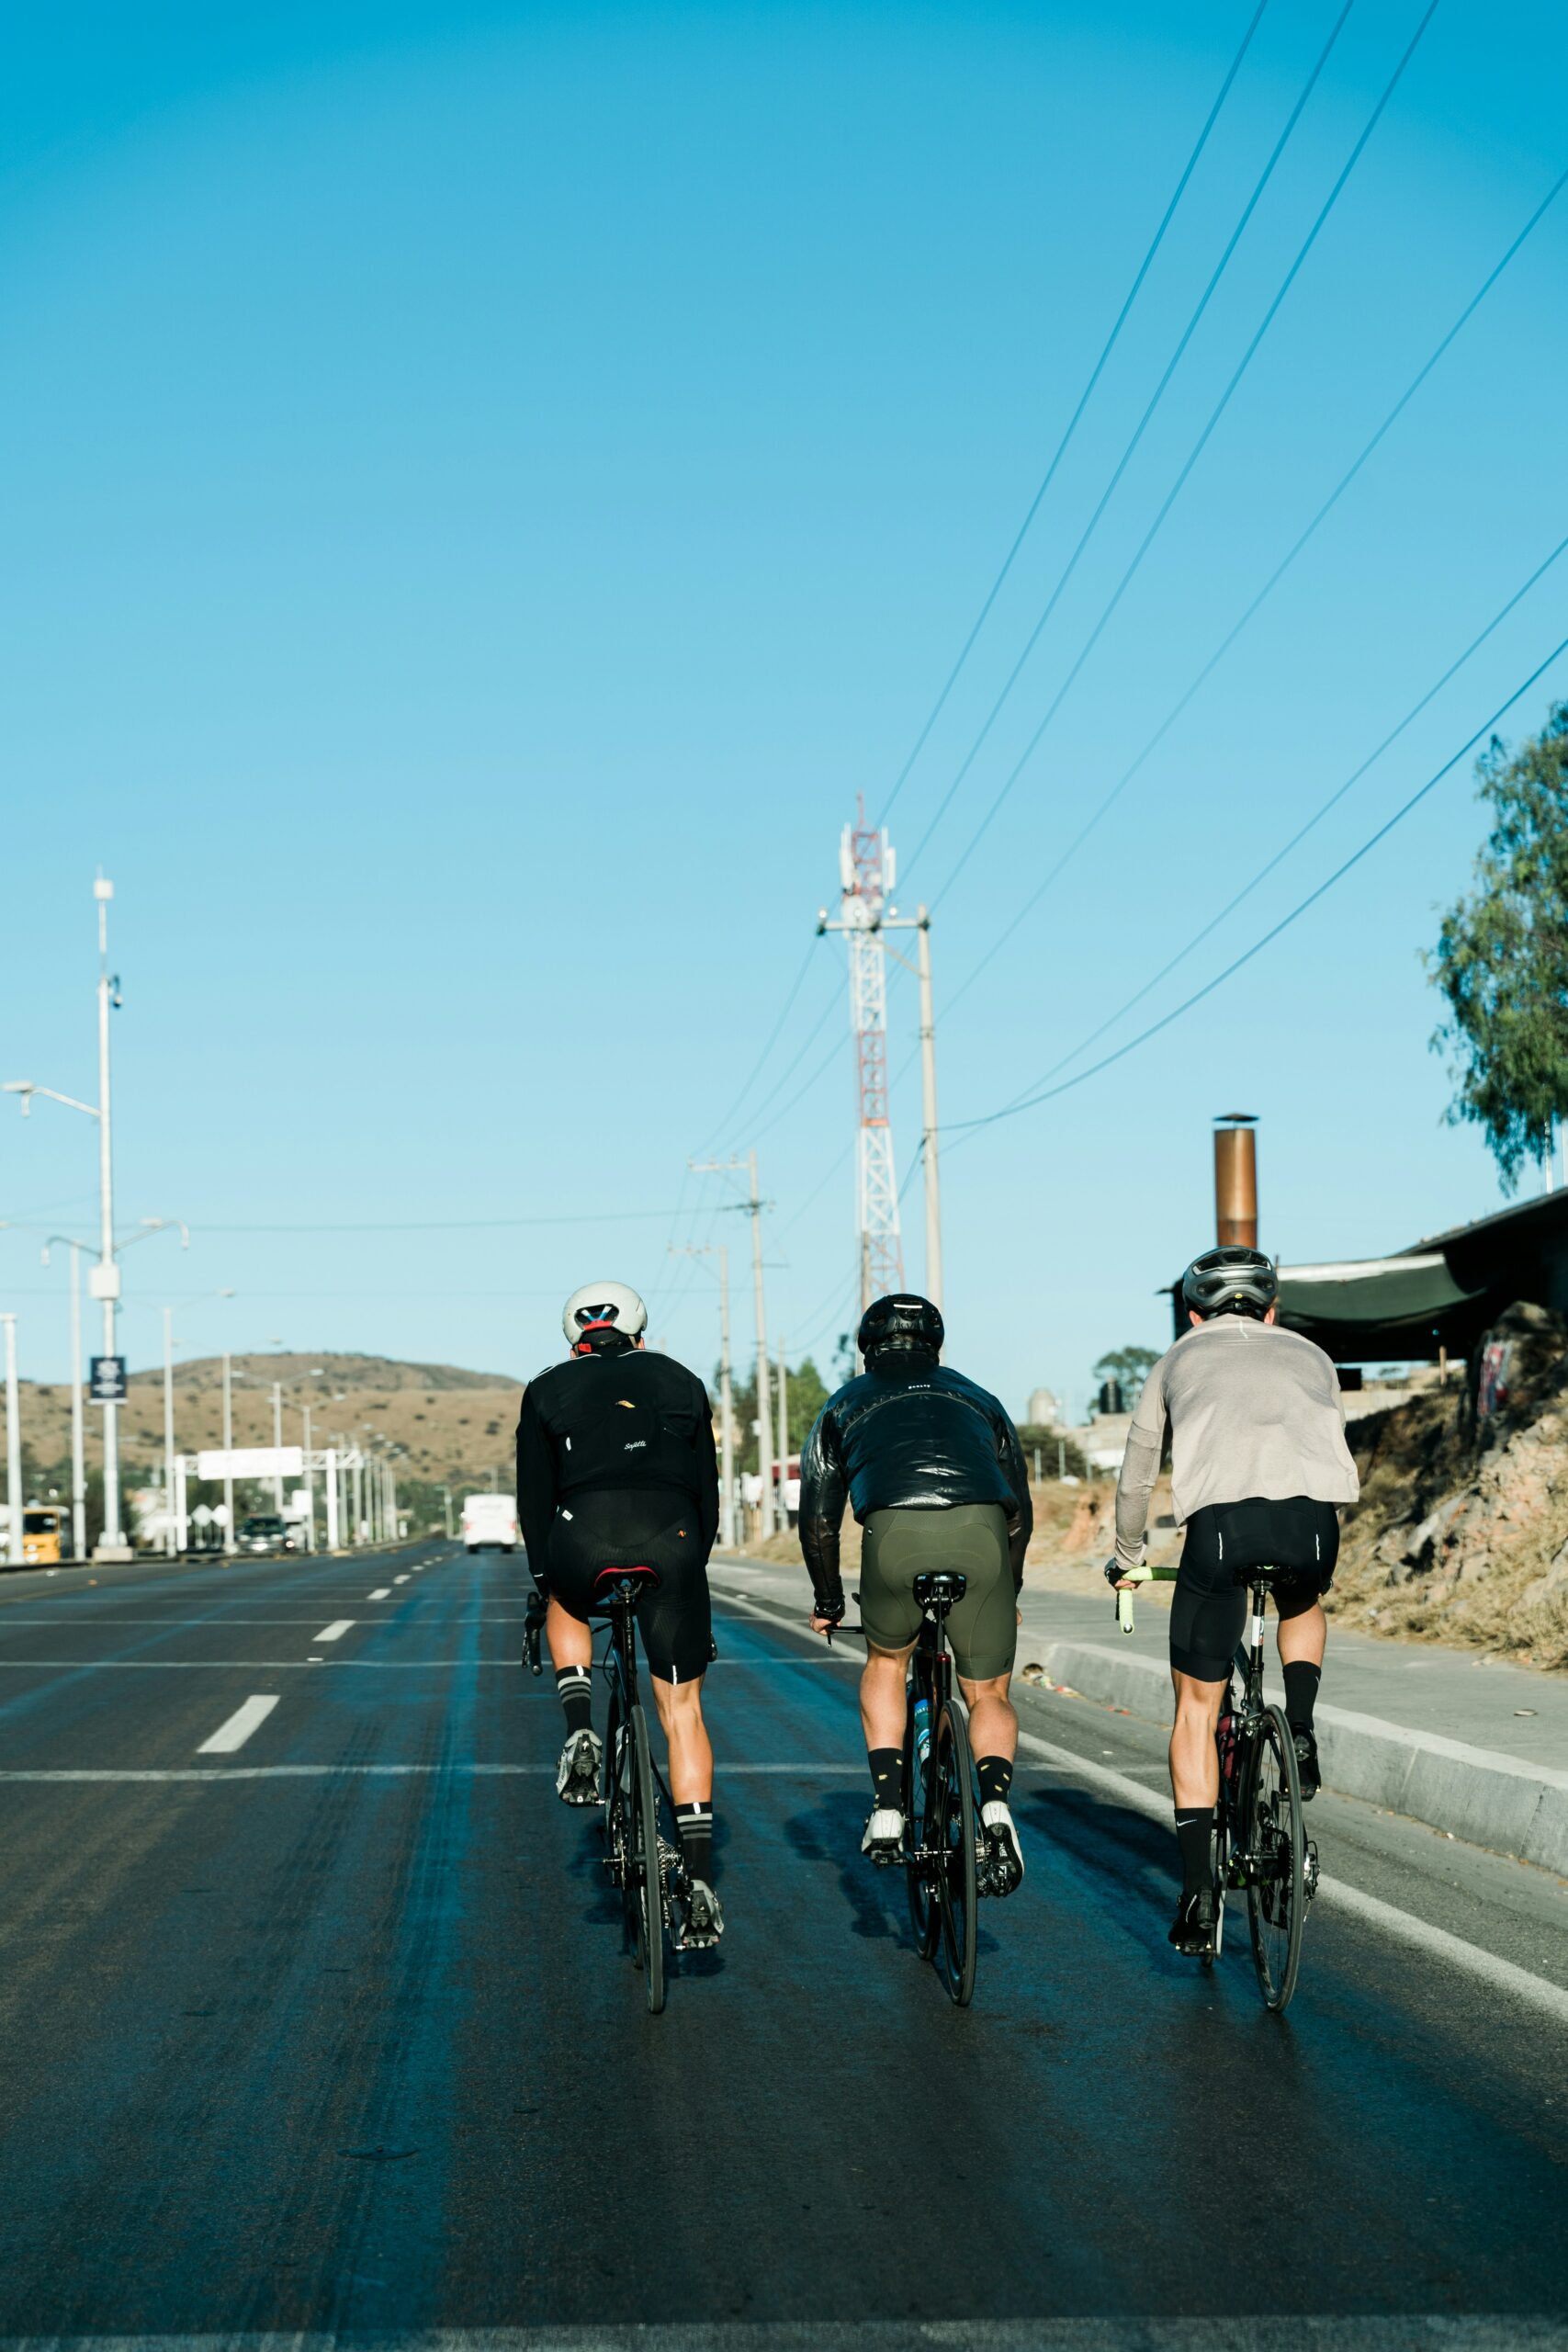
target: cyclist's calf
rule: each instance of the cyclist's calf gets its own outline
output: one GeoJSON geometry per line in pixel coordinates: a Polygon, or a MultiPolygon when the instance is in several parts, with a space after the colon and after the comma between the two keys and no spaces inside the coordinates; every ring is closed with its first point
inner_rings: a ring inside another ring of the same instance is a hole
{"type": "Polygon", "coordinates": [[[669,1754],[671,1795],[677,1806],[710,1799],[713,1781],[712,1749],[702,1712],[702,1677],[684,1682],[672,1683],[650,1675],[651,1685],[669,1754]]]}
{"type": "Polygon", "coordinates": [[[959,1674],[958,1681],[969,1711],[971,1741],[976,1757],[1013,1758],[1017,1751],[1018,1718],[1009,1695],[1011,1675],[1005,1673],[989,1678],[975,1679],[959,1674]]]}
{"type": "Polygon", "coordinates": [[[1219,1792],[1218,1765],[1215,1735],[1227,1684],[1225,1680],[1208,1681],[1172,1668],[1177,1703],[1168,1755],[1174,1798],[1178,1808],[1209,1807],[1217,1802],[1219,1792]]]}

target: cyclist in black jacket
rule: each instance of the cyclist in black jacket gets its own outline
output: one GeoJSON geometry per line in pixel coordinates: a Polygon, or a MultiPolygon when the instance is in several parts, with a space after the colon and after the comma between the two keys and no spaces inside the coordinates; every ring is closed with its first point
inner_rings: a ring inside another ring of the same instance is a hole
{"type": "Polygon", "coordinates": [[[634,1565],[655,1568],[660,1581],[639,1604],[638,1625],[669,1751],[670,1777],[688,1887],[684,1944],[712,1944],[723,1931],[722,1913],[712,1885],[713,1758],[702,1711],[702,1685],[713,1647],[706,1564],[718,1526],[718,1486],[710,1404],[701,1381],[669,1356],[643,1352],[647,1311],[637,1293],[622,1283],[601,1282],[582,1286],[568,1302],[562,1317],[572,1357],[538,1375],[525,1391],[517,1433],[517,1503],[530,1570],[547,1608],[544,1624],[568,1727],[556,1783],[564,1803],[586,1805],[598,1802],[602,1743],[592,1728],[592,1632],[588,1622],[601,1570],[634,1565]]]}
{"type": "Polygon", "coordinates": [[[922,1614],[912,1594],[916,1576],[935,1568],[962,1571],[967,1589],[947,1622],[959,1679],[968,1707],[992,1885],[1010,1894],[1023,1879],[1023,1860],[1008,1801],[1017,1741],[1017,1718],[1008,1694],[1017,1642],[1017,1599],[1032,1519],[1026,1468],[1015,1428],[998,1399],[938,1361],[945,1331],[939,1309],[919,1295],[890,1295],[867,1307],[856,1339],[866,1369],[828,1400],[802,1454],[799,1535],[815,1593],[812,1629],[825,1632],[844,1615],[839,1534],[846,1498],[862,1529],[861,1614],[869,1650],[859,1695],[874,1796],[862,1849],[880,1864],[897,1860],[904,1834],[900,1782],[907,1670],[922,1614]]]}

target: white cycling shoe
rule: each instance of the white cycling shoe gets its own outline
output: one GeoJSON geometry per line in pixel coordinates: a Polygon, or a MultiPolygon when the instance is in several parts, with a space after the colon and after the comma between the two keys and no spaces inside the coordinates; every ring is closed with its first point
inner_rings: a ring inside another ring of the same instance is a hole
{"type": "Polygon", "coordinates": [[[862,1843],[862,1852],[881,1867],[899,1860],[902,1851],[905,1824],[902,1812],[895,1808],[874,1808],[868,1818],[862,1843]]]}
{"type": "Polygon", "coordinates": [[[1011,1894],[1022,1883],[1025,1868],[1016,1826],[1006,1801],[995,1800],[984,1804],[981,1812],[987,1866],[987,1883],[984,1891],[998,1897],[1011,1894]]]}
{"type": "Polygon", "coordinates": [[[556,1781],[556,1792],[563,1803],[585,1807],[599,1803],[602,1741],[590,1728],[570,1735],[561,1752],[556,1781]]]}

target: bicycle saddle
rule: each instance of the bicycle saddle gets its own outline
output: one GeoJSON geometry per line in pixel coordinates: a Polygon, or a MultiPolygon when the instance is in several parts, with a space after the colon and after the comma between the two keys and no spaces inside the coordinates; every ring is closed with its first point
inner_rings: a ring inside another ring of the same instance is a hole
{"type": "Polygon", "coordinates": [[[933,1605],[952,1606],[964,1598],[967,1581],[965,1575],[953,1571],[933,1571],[918,1574],[913,1584],[913,1596],[922,1608],[933,1605]]]}
{"type": "Polygon", "coordinates": [[[660,1587],[660,1579],[657,1570],[648,1566],[627,1565],[605,1566],[595,1574],[592,1590],[592,1606],[596,1609],[606,1609],[615,1605],[620,1597],[617,1588],[629,1584],[637,1599],[660,1587]]]}

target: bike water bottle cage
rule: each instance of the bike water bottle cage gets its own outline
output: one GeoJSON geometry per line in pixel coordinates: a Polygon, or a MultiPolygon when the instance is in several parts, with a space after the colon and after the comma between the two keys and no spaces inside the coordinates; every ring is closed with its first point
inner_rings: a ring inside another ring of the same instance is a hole
{"type": "Polygon", "coordinates": [[[912,1589],[915,1600],[923,1608],[950,1609],[962,1600],[966,1590],[967,1577],[963,1573],[953,1571],[929,1571],[915,1577],[912,1589]]]}

